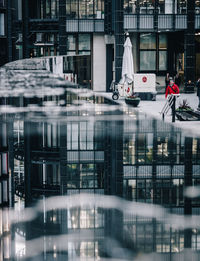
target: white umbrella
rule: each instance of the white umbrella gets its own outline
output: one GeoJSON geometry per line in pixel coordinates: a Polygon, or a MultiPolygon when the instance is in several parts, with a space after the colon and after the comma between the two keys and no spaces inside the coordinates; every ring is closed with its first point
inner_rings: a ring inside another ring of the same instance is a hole
{"type": "Polygon", "coordinates": [[[133,82],[134,69],[133,62],[132,49],[132,45],[129,37],[127,37],[125,42],[124,45],[124,50],[122,64],[122,77],[120,81],[121,84],[125,84],[123,83],[129,84],[133,82]]]}

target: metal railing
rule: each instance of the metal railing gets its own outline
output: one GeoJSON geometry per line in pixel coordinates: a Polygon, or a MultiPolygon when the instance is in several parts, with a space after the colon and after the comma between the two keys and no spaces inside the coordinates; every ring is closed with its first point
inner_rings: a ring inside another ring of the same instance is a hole
{"type": "MultiPolygon", "coordinates": [[[[124,29],[135,31],[146,30],[172,30],[174,31],[179,30],[183,30],[187,29],[187,15],[169,14],[158,14],[157,16],[154,14],[130,14],[126,15],[125,13],[124,18],[124,29]],[[155,27],[155,21],[158,20],[156,24],[157,24],[157,27],[155,27]]],[[[200,17],[196,15],[196,27],[198,27],[200,23],[200,17]]]]}
{"type": "Polygon", "coordinates": [[[167,99],[167,100],[163,108],[160,113],[161,115],[162,113],[162,118],[164,121],[165,116],[169,111],[171,107],[172,111],[172,122],[175,122],[175,109],[176,99],[181,95],[177,94],[172,94],[168,96],[167,99]]]}

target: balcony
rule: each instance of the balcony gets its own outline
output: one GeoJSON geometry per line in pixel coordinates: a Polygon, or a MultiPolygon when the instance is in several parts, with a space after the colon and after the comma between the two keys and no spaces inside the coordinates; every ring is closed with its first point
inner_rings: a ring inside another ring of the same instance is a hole
{"type": "Polygon", "coordinates": [[[104,19],[67,19],[66,22],[66,32],[104,32],[104,19]]]}
{"type": "MultiPolygon", "coordinates": [[[[124,29],[131,31],[148,31],[161,30],[165,31],[172,30],[170,31],[185,30],[187,27],[187,16],[185,15],[162,14],[158,14],[158,17],[154,14],[140,14],[138,15],[134,14],[130,14],[128,15],[124,15],[124,29]],[[157,24],[156,28],[155,24],[157,24]]],[[[200,15],[196,15],[196,19],[195,26],[196,29],[200,28],[200,15]]]]}

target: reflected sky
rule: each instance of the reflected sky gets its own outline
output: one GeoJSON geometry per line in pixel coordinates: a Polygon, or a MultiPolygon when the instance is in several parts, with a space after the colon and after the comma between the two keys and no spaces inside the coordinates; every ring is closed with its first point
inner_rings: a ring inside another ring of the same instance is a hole
{"type": "Polygon", "coordinates": [[[47,70],[48,59],[32,59],[12,63],[0,68],[0,225],[0,260],[132,260],[190,260],[199,260],[200,238],[200,221],[199,217],[200,207],[200,141],[198,137],[191,136],[174,126],[152,118],[125,104],[118,104],[100,94],[96,95],[91,91],[79,88],[47,70]]]}

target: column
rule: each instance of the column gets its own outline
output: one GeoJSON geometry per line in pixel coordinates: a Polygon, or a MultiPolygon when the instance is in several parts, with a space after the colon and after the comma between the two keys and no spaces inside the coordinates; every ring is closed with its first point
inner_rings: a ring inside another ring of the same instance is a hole
{"type": "Polygon", "coordinates": [[[124,42],[125,38],[124,35],[124,31],[123,18],[124,20],[123,11],[123,0],[117,0],[115,1],[113,0],[113,4],[112,8],[113,12],[114,24],[115,44],[115,81],[118,82],[121,78],[122,65],[123,47],[124,42]]]}
{"type": "Polygon", "coordinates": [[[59,0],[59,55],[66,55],[67,49],[67,42],[66,25],[66,0],[59,0]]]}
{"type": "Polygon", "coordinates": [[[185,56],[185,68],[184,77],[185,83],[189,81],[187,80],[191,80],[194,84],[195,80],[195,0],[189,0],[191,1],[187,1],[187,29],[185,32],[184,52],[185,56]]]}

